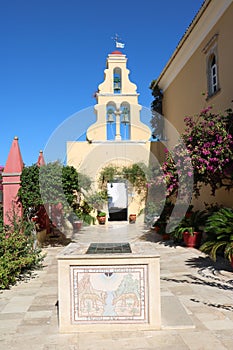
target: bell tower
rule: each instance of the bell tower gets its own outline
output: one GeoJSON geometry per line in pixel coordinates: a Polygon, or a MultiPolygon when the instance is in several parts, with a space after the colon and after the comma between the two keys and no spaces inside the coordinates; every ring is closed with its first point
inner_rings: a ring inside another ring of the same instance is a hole
{"type": "Polygon", "coordinates": [[[138,103],[138,99],[137,86],[129,80],[129,75],[130,71],[127,68],[127,58],[123,53],[117,50],[108,55],[106,64],[106,68],[104,72],[104,80],[98,87],[98,92],[96,92],[96,99],[97,103],[94,108],[97,118],[96,123],[90,126],[87,132],[87,138],[94,141],[136,141],[149,140],[151,132],[149,128],[140,121],[140,113],[141,107],[138,103]]]}
{"type": "MultiPolygon", "coordinates": [[[[86,140],[72,141],[67,142],[67,164],[76,167],[80,173],[88,175],[92,180],[92,189],[98,192],[101,171],[107,166],[115,166],[118,168],[131,166],[136,163],[143,163],[147,166],[150,161],[151,131],[149,127],[141,121],[141,113],[142,107],[138,102],[137,86],[129,79],[130,72],[127,67],[127,56],[117,49],[107,55],[106,65],[103,82],[99,84],[98,89],[95,95],[96,103],[93,109],[97,120],[86,129],[86,140]]],[[[127,220],[128,213],[139,213],[145,205],[145,202],[141,195],[134,191],[128,181],[123,181],[116,175],[111,184],[107,184],[107,188],[109,199],[108,203],[105,203],[104,211],[109,212],[109,220],[127,220]]]]}

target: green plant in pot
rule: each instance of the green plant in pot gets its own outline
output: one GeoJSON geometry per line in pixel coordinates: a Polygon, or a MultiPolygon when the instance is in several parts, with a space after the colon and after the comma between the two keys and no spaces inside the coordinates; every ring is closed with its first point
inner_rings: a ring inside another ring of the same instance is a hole
{"type": "Polygon", "coordinates": [[[217,257],[217,253],[221,253],[223,255],[231,262],[233,267],[233,209],[229,208],[222,208],[212,214],[207,220],[205,225],[204,230],[207,236],[205,242],[201,245],[200,250],[210,255],[210,258],[215,261],[217,257]]]}
{"type": "Polygon", "coordinates": [[[199,247],[201,243],[202,235],[202,229],[204,225],[207,218],[207,212],[198,210],[196,211],[191,212],[189,216],[185,216],[175,229],[173,230],[172,234],[173,240],[174,238],[179,241],[183,239],[184,242],[187,247],[199,247]]]}
{"type": "Polygon", "coordinates": [[[106,212],[100,211],[98,211],[97,215],[97,219],[100,225],[101,223],[102,225],[105,224],[106,220],[106,212]]]}
{"type": "Polygon", "coordinates": [[[129,217],[129,223],[135,223],[136,221],[136,214],[130,214],[129,217]]]}
{"type": "Polygon", "coordinates": [[[82,214],[81,209],[77,209],[74,213],[73,211],[69,214],[68,218],[71,223],[72,223],[73,227],[73,228],[75,231],[79,231],[82,227],[83,221],[81,216],[82,214]]]}

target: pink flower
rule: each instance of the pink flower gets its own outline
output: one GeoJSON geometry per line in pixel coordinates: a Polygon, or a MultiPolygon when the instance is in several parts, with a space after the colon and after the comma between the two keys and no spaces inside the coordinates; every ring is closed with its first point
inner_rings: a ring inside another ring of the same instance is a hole
{"type": "Polygon", "coordinates": [[[199,113],[203,114],[206,114],[208,112],[208,108],[206,108],[200,111],[202,112],[199,113]]]}
{"type": "Polygon", "coordinates": [[[214,171],[214,167],[209,165],[207,166],[207,170],[213,172],[214,171]]]}
{"type": "Polygon", "coordinates": [[[204,155],[209,155],[210,153],[210,151],[205,149],[203,149],[202,152],[204,155]]]}

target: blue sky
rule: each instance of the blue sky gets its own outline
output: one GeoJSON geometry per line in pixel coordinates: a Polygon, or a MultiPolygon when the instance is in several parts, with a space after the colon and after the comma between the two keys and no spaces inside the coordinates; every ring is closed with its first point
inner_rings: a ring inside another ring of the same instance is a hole
{"type": "Polygon", "coordinates": [[[130,71],[130,79],[138,86],[139,102],[142,106],[149,107],[152,101],[151,91],[149,89],[150,82],[158,76],[167,62],[185,31],[202,4],[204,0],[146,0],[139,2],[128,0],[111,1],[107,0],[96,1],[92,0],[81,1],[75,0],[0,0],[0,30],[1,34],[0,77],[0,105],[1,127],[0,150],[0,164],[4,166],[14,136],[18,136],[22,155],[25,165],[31,165],[37,161],[39,150],[44,148],[47,142],[54,131],[62,122],[74,114],[95,104],[93,94],[103,80],[107,55],[116,49],[112,38],[117,32],[126,46],[122,51],[128,58],[128,67],[130,71]]]}

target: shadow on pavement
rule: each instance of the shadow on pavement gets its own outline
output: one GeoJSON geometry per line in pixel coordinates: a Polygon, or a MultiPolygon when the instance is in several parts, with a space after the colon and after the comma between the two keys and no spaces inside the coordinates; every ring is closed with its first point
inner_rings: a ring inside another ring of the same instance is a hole
{"type": "MultiPolygon", "coordinates": [[[[204,257],[200,256],[199,257],[195,257],[187,259],[185,263],[186,263],[187,266],[195,268],[203,269],[208,268],[212,270],[213,271],[217,271],[219,272],[225,270],[223,271],[233,272],[230,262],[227,260],[219,256],[216,262],[214,261],[208,256],[204,257]]],[[[232,277],[233,279],[233,274],[232,277]]]]}

